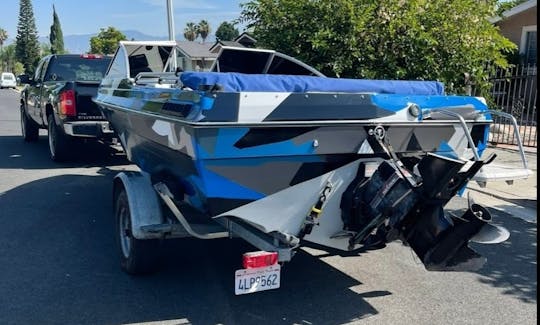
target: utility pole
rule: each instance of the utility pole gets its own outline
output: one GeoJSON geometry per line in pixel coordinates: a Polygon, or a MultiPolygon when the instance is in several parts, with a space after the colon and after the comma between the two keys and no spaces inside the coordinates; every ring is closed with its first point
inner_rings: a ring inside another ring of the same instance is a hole
{"type": "MultiPolygon", "coordinates": [[[[175,34],[174,23],[173,10],[174,12],[172,0],[166,0],[167,13],[168,25],[169,40],[175,42],[175,34]]],[[[172,71],[176,71],[177,67],[177,61],[176,46],[174,46],[172,54],[173,58],[172,63],[172,71]]]]}
{"type": "Polygon", "coordinates": [[[166,0],[167,9],[168,25],[169,40],[174,41],[175,41],[174,21],[173,12],[174,11],[173,8],[172,0],[166,0]]]}

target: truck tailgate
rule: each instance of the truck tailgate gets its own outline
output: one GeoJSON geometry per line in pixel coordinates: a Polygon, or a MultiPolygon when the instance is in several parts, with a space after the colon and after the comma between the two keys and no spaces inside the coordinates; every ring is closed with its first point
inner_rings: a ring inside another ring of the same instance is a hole
{"type": "Polygon", "coordinates": [[[92,97],[96,96],[99,84],[99,82],[93,81],[75,81],[75,85],[77,117],[82,120],[105,120],[105,118],[102,114],[98,106],[92,101],[92,97]]]}

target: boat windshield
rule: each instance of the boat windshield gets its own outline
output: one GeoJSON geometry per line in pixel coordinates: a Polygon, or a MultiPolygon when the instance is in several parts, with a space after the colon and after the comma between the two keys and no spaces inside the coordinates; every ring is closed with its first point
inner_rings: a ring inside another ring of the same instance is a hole
{"type": "Polygon", "coordinates": [[[223,47],[216,61],[211,69],[214,72],[236,72],[250,74],[268,74],[291,75],[299,75],[324,76],[323,74],[312,67],[298,60],[284,54],[272,50],[232,47],[223,47]]]}
{"type": "Polygon", "coordinates": [[[189,44],[195,49],[190,57],[186,57],[186,49],[179,48],[175,42],[150,42],[122,41],[107,75],[111,76],[135,78],[139,76],[147,76],[164,73],[177,72],[177,67],[182,71],[196,71],[235,72],[249,74],[297,75],[317,76],[325,77],[322,73],[310,66],[294,58],[272,50],[223,46],[219,53],[206,57],[199,49],[200,45],[189,44]]]}
{"type": "Polygon", "coordinates": [[[172,45],[154,44],[156,45],[148,44],[126,44],[125,47],[129,65],[129,76],[133,78],[138,74],[142,72],[157,72],[155,73],[170,71],[174,70],[173,58],[174,46],[172,45]]]}

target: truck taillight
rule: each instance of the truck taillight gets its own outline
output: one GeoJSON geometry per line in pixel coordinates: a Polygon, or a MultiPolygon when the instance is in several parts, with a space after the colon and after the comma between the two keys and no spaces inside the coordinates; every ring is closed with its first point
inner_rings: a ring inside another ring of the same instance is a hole
{"type": "Polygon", "coordinates": [[[60,101],[59,102],[59,113],[60,115],[69,116],[74,116],[76,115],[75,94],[74,90],[67,90],[60,93],[59,96],[60,101]]]}
{"type": "Polygon", "coordinates": [[[258,252],[250,252],[243,254],[243,265],[244,269],[256,268],[274,265],[278,263],[278,253],[276,252],[256,251],[258,252]]]}
{"type": "Polygon", "coordinates": [[[104,56],[101,55],[93,54],[81,54],[80,56],[81,58],[90,59],[100,59],[104,56]]]}

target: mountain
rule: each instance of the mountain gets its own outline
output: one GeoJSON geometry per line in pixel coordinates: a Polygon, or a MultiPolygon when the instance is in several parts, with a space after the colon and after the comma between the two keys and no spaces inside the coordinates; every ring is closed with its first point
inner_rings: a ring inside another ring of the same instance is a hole
{"type": "MultiPolygon", "coordinates": [[[[69,53],[87,53],[90,49],[90,38],[98,34],[96,33],[92,34],[68,35],[64,35],[64,46],[69,53]]],[[[149,40],[166,40],[169,38],[166,36],[153,36],[145,34],[136,30],[125,30],[121,31],[125,36],[129,40],[138,40],[142,41],[149,40]]],[[[39,37],[39,41],[42,43],[49,43],[49,37],[39,37]]],[[[209,42],[213,42],[216,38],[210,34],[206,41],[209,42]]],[[[15,41],[14,39],[8,39],[4,45],[9,45],[15,41]]],[[[176,38],[178,40],[184,40],[183,35],[177,35],[176,38]]]]}

